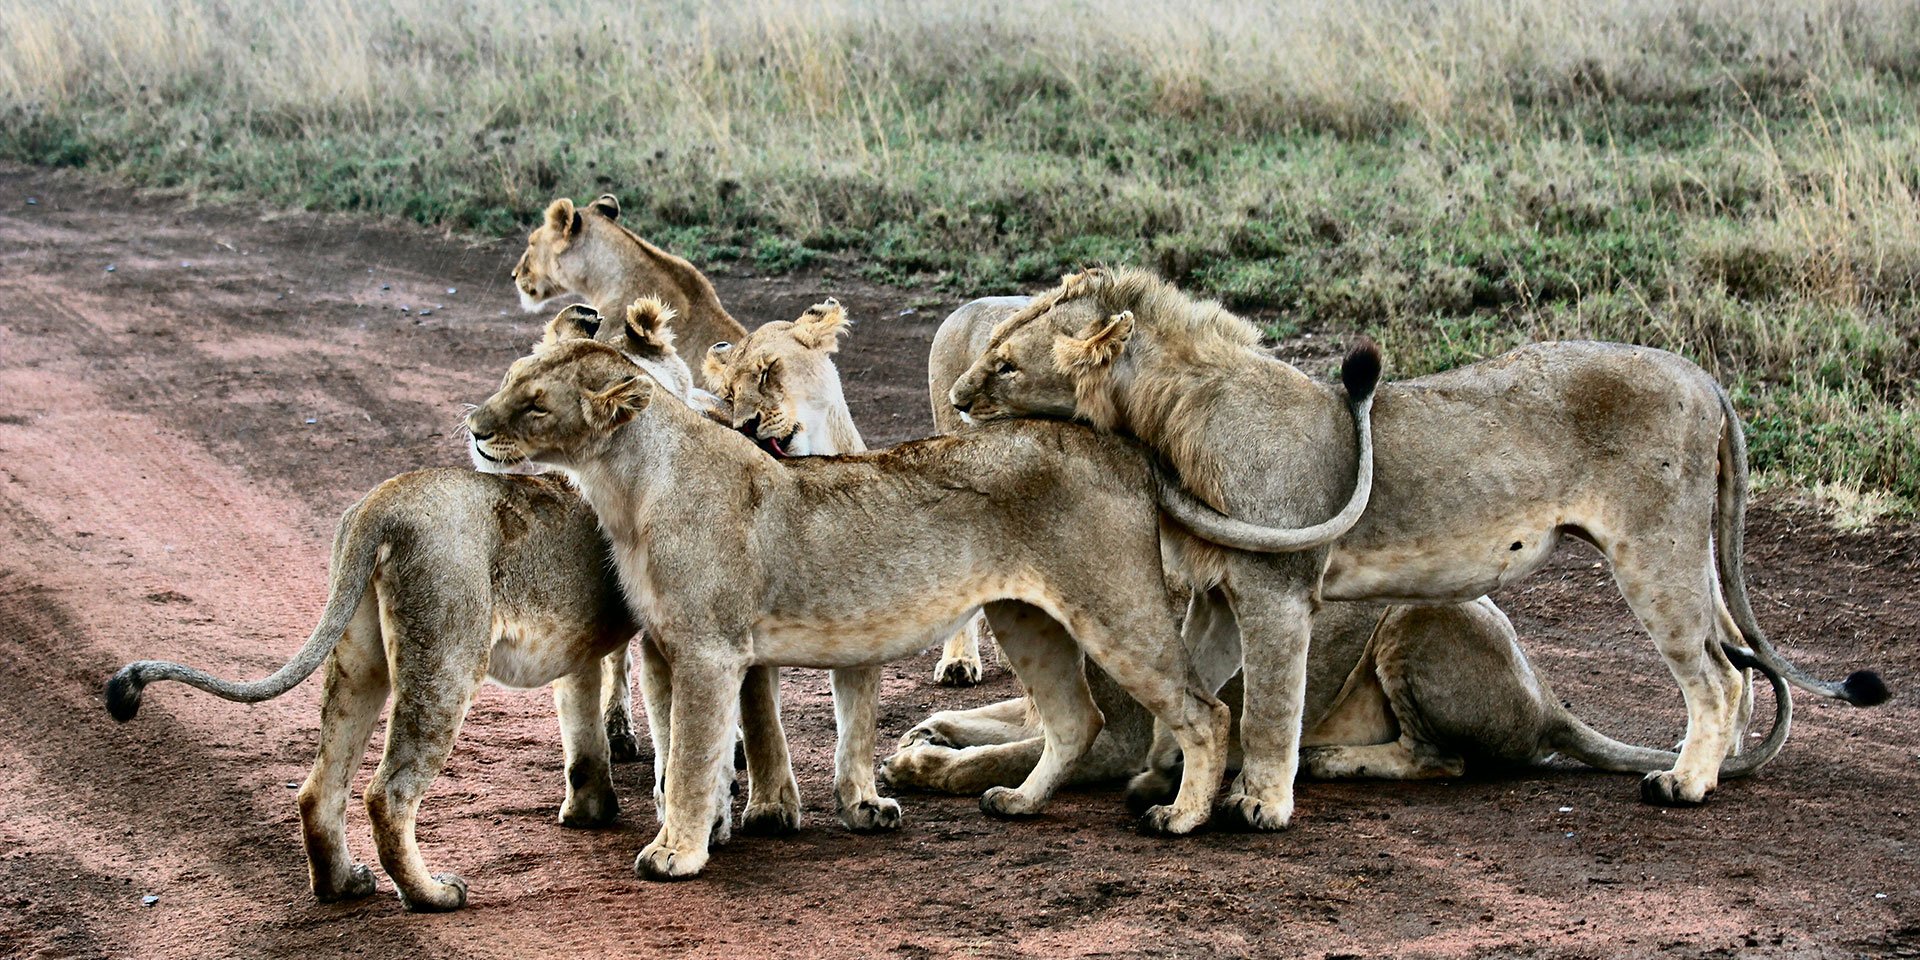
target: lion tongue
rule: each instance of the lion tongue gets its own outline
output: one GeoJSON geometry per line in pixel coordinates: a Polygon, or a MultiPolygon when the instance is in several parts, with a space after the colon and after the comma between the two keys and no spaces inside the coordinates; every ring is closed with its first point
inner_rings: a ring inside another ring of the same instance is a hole
{"type": "Polygon", "coordinates": [[[768,437],[765,441],[768,448],[771,453],[778,458],[787,458],[787,454],[778,438],[768,437]]]}

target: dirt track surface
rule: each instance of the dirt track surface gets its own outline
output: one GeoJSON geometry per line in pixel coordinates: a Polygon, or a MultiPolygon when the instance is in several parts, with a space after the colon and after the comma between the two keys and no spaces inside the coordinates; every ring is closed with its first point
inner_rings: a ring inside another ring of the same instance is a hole
{"type": "MultiPolygon", "coordinates": [[[[894,836],[850,836],[832,817],[830,788],[832,717],[823,673],[788,670],[784,700],[809,822],[796,838],[733,840],[698,880],[670,886],[637,881],[630,861],[653,833],[648,762],[616,769],[624,814],[614,829],[579,833],[553,823],[563,786],[558,730],[547,693],[486,689],[421,813],[421,841],[429,862],[472,883],[471,907],[446,917],[405,915],[384,876],[374,899],[320,906],[308,894],[293,793],[313,755],[319,685],[249,708],[170,684],[153,688],[137,721],[116,726],[101,707],[100,683],[125,660],[184,659],[229,676],[264,676],[302,643],[323,603],[328,542],[337,514],[375,483],[407,468],[464,463],[454,434],[461,403],[481,400],[535,335],[538,319],[518,313],[507,277],[517,243],[473,247],[412,229],[184,206],[42,172],[0,167],[0,955],[35,957],[578,956],[1795,956],[1920,955],[1920,743],[1916,743],[1920,543],[1908,529],[1842,537],[1809,513],[1763,507],[1750,519],[1748,558],[1760,617],[1782,649],[1822,675],[1876,665],[1897,691],[1894,703],[1870,712],[1803,699],[1792,743],[1757,779],[1725,784],[1704,809],[1667,810],[1641,805],[1634,779],[1560,766],[1448,783],[1303,784],[1295,827],[1279,836],[1213,833],[1175,842],[1135,836],[1116,790],[1066,794],[1037,822],[989,821],[971,799],[906,795],[907,826],[894,836]]],[[[1580,714],[1617,737],[1664,746],[1683,728],[1679,694],[1589,550],[1567,548],[1548,569],[1501,597],[1538,665],[1580,714]]],[[[790,318],[825,292],[840,296],[861,324],[840,360],[856,419],[873,443],[923,434],[925,347],[949,301],[815,274],[797,279],[716,276],[721,296],[745,324],[790,318]]],[[[881,743],[932,711],[1011,696],[1007,673],[963,694],[932,686],[927,655],[889,668],[881,743]]],[[[362,807],[348,814],[356,854],[373,860],[362,807]]]]}

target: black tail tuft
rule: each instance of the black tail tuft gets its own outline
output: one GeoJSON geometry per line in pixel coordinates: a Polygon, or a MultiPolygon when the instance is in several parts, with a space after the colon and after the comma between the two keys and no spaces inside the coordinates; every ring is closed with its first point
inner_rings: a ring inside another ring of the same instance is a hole
{"type": "Polygon", "coordinates": [[[1341,373],[1342,380],[1352,402],[1357,403],[1369,396],[1375,388],[1382,370],[1382,359],[1378,347],[1370,338],[1362,337],[1351,349],[1343,362],[1341,373]]]}
{"type": "Polygon", "coordinates": [[[124,723],[134,718],[140,706],[144,681],[140,679],[135,669],[131,665],[121,670],[110,678],[105,687],[105,698],[108,711],[116,721],[124,723]]]}
{"type": "Polygon", "coordinates": [[[1721,646],[1733,666],[1740,669],[1747,669],[1758,670],[1771,676],[1772,672],[1760,662],[1747,649],[1723,642],[1721,646]]]}
{"type": "Polygon", "coordinates": [[[1888,700],[1890,696],[1890,691],[1880,676],[1875,671],[1864,670],[1851,673],[1841,684],[1841,696],[1852,705],[1865,707],[1878,705],[1888,700]]]}

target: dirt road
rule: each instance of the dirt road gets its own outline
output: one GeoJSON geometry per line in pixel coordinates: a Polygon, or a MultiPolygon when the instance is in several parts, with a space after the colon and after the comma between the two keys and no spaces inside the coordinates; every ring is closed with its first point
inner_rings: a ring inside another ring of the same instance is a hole
{"type": "MultiPolygon", "coordinates": [[[[408,468],[463,464],[455,434],[462,402],[481,400],[534,336],[538,320],[518,312],[507,276],[517,243],[470,246],[414,229],[179,205],[39,171],[0,168],[0,955],[33,957],[586,956],[1793,956],[1920,955],[1920,743],[1916,743],[1920,542],[1909,529],[1842,537],[1808,513],[1763,506],[1751,520],[1747,555],[1760,616],[1781,648],[1822,675],[1876,665],[1896,688],[1896,701],[1873,712],[1805,701],[1787,751],[1755,780],[1729,783],[1701,810],[1644,807],[1634,779],[1560,766],[1455,783],[1304,785],[1295,827],[1282,835],[1211,834],[1174,842],[1134,836],[1116,790],[1067,795],[1036,823],[986,820],[970,798],[906,796],[907,826],[894,836],[851,836],[834,821],[829,794],[832,718],[823,674],[789,670],[784,692],[809,825],[793,839],[736,839],[690,884],[643,884],[629,864],[653,831],[647,763],[617,769],[625,811],[613,830],[572,832],[553,823],[564,782],[550,696],[488,688],[422,811],[421,838],[429,862],[472,882],[471,908],[450,916],[405,915],[382,875],[380,896],[352,905],[319,906],[308,895],[292,787],[306,775],[317,721],[317,684],[248,708],[175,686],[154,687],[137,722],[119,727],[101,709],[100,682],[123,661],[151,655],[189,660],[230,676],[263,676],[301,644],[322,604],[329,535],[338,513],[377,481],[408,468]]],[[[1536,662],[1578,712],[1610,734],[1669,745],[1683,726],[1678,693],[1589,550],[1567,548],[1548,569],[1502,597],[1536,662]]],[[[721,295],[744,323],[790,318],[825,292],[839,296],[861,323],[840,360],[856,418],[873,443],[923,434],[925,344],[950,301],[815,273],[798,279],[716,276],[721,295]]],[[[925,656],[889,668],[882,744],[931,711],[1010,696],[1006,671],[966,694],[933,687],[925,656]]],[[[363,809],[348,813],[356,852],[372,859],[363,809]]]]}

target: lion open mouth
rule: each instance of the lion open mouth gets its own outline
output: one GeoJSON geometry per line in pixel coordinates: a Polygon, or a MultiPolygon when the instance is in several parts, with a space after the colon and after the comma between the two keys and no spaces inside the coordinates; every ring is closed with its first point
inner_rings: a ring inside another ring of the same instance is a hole
{"type": "Polygon", "coordinates": [[[764,451],[777,459],[788,459],[789,455],[786,448],[792,438],[792,432],[782,437],[763,436],[759,435],[760,418],[756,416],[736,428],[764,451]]]}

